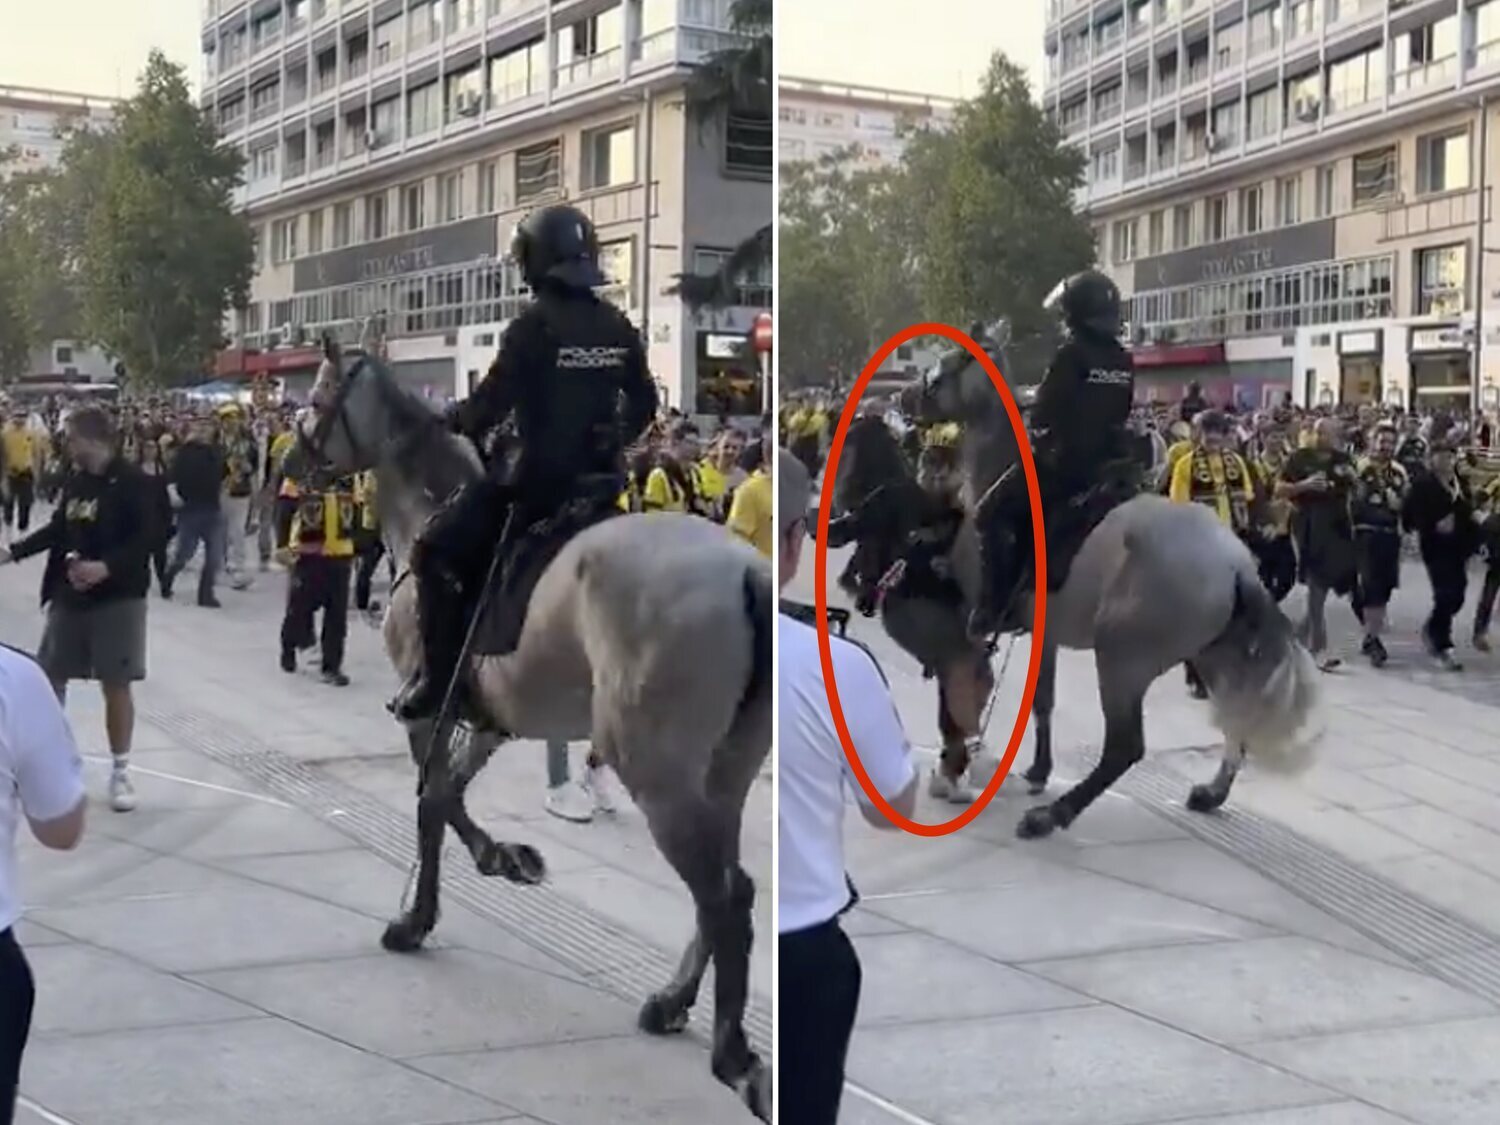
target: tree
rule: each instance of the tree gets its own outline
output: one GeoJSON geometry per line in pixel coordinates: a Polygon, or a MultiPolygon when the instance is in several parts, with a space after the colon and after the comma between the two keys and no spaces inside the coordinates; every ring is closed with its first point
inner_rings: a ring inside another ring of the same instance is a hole
{"type": "Polygon", "coordinates": [[[1094,264],[1094,235],[1084,218],[1074,211],[1074,194],[1084,181],[1085,160],[1077,149],[1063,144],[1061,135],[1033,100],[1025,73],[1001,54],[995,54],[978,97],[958,107],[952,129],[946,132],[927,131],[910,138],[897,191],[906,201],[900,213],[911,216],[923,307],[929,316],[965,329],[975,320],[1009,319],[1017,346],[1011,357],[1022,379],[1038,374],[1038,354],[1051,339],[1054,318],[1042,308],[1046,296],[1060,279],[1094,264]]]}
{"type": "Polygon", "coordinates": [[[220,143],[213,120],[194,103],[183,70],[153,50],[134,96],[118,109],[115,130],[99,145],[77,141],[66,150],[61,182],[69,191],[93,193],[78,225],[62,238],[82,241],[78,258],[84,319],[88,335],[121,360],[132,377],[147,385],[163,385],[196,375],[222,343],[224,311],[246,299],[253,270],[254,246],[250,226],[232,207],[232,191],[242,183],[243,155],[220,143]]]}
{"type": "MultiPolygon", "coordinates": [[[[772,144],[772,112],[774,103],[773,54],[773,0],[734,0],[731,9],[731,26],[742,38],[742,44],[710,54],[695,70],[686,89],[687,114],[702,129],[706,127],[738,128],[756,138],[763,132],[768,159],[775,159],[772,144]]],[[[768,223],[743,241],[712,273],[684,273],[667,292],[679,295],[693,308],[737,304],[737,291],[744,278],[765,267],[772,259],[773,223],[768,223]]]]}
{"type": "Polygon", "coordinates": [[[0,382],[8,382],[24,374],[27,360],[37,338],[32,312],[28,283],[21,257],[0,212],[0,382]]]}
{"type": "Polygon", "coordinates": [[[817,163],[793,165],[783,171],[780,214],[779,292],[781,316],[779,335],[782,377],[788,385],[824,382],[831,371],[842,379],[861,369],[884,339],[920,318],[920,305],[905,230],[904,199],[895,191],[899,179],[887,172],[850,171],[849,153],[837,153],[817,163]]]}

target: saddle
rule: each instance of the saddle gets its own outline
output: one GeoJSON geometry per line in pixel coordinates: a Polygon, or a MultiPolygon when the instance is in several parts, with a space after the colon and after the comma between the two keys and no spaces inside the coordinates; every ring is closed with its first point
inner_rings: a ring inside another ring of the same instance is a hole
{"type": "MultiPolygon", "coordinates": [[[[1076,556],[1089,537],[1110,512],[1138,495],[1141,490],[1141,467],[1133,457],[1107,463],[1095,483],[1045,514],[1048,592],[1055,593],[1065,585],[1076,556]]],[[[1022,545],[1022,555],[1026,561],[1023,582],[1026,589],[1034,589],[1036,576],[1028,541],[1022,545]]]]}
{"type": "Polygon", "coordinates": [[[497,548],[502,557],[475,632],[472,656],[509,655],[518,646],[530,601],[541,576],[565,546],[580,533],[604,521],[625,514],[618,506],[619,480],[613,476],[587,477],[570,501],[552,514],[525,524],[514,518],[497,548]]]}

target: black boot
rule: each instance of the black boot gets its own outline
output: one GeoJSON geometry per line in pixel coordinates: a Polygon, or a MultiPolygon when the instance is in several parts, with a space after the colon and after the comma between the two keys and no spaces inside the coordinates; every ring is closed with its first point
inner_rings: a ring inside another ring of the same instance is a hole
{"type": "Polygon", "coordinates": [[[1010,537],[1001,531],[987,529],[980,536],[979,562],[980,586],[977,602],[970,615],[967,629],[972,640],[989,642],[1000,632],[1015,591],[1015,569],[1010,537]]]}
{"type": "Polygon", "coordinates": [[[434,717],[441,707],[455,673],[464,638],[465,624],[461,593],[440,578],[428,577],[419,584],[419,624],[423,653],[421,665],[404,687],[391,709],[401,722],[413,722],[434,717]]]}

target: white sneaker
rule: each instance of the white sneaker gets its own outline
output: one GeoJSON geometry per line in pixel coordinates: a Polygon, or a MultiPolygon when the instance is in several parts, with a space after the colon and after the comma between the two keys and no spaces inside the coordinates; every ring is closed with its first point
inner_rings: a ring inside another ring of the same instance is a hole
{"type": "Polygon", "coordinates": [[[545,801],[545,809],[551,814],[563,820],[578,823],[589,823],[593,818],[594,812],[592,799],[582,786],[570,781],[549,789],[545,801]]]}
{"type": "Polygon", "coordinates": [[[928,792],[931,797],[957,805],[972,804],[977,795],[961,780],[952,780],[935,768],[929,778],[928,792]]]}
{"type": "Polygon", "coordinates": [[[613,815],[618,811],[610,790],[611,783],[607,776],[607,768],[603,766],[586,766],[581,785],[582,790],[591,798],[594,811],[606,815],[613,815]]]}
{"type": "Polygon", "coordinates": [[[133,811],[137,806],[137,797],[127,772],[120,770],[113,770],[109,782],[109,793],[110,805],[113,811],[121,813],[133,811]]]}

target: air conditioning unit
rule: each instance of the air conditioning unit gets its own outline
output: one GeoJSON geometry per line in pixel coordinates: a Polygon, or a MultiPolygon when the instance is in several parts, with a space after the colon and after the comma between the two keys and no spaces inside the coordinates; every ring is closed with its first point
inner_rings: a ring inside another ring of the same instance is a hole
{"type": "Polygon", "coordinates": [[[482,110],[483,103],[481,94],[471,92],[459,94],[455,101],[455,111],[458,116],[465,117],[478,117],[482,110]]]}
{"type": "Polygon", "coordinates": [[[1320,99],[1312,98],[1299,99],[1295,104],[1294,109],[1295,115],[1299,121],[1310,123],[1317,121],[1321,108],[1320,99]]]}
{"type": "Polygon", "coordinates": [[[289,322],[282,325],[277,334],[277,345],[284,346],[290,346],[292,340],[294,325],[289,322]]]}
{"type": "Polygon", "coordinates": [[[1214,153],[1219,151],[1225,146],[1222,140],[1216,133],[1210,132],[1205,135],[1204,142],[1204,148],[1209,153],[1214,153]]]}
{"type": "Polygon", "coordinates": [[[383,143],[383,139],[377,130],[371,129],[367,129],[364,135],[365,149],[372,150],[379,148],[383,143]]]}

